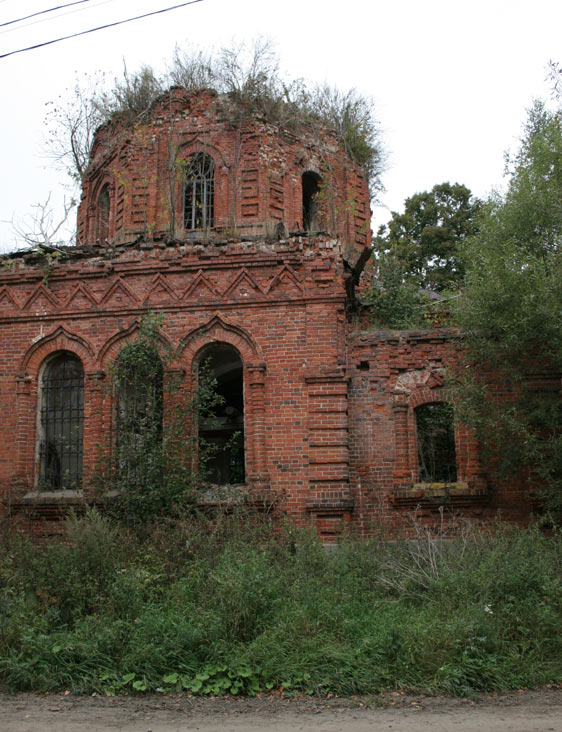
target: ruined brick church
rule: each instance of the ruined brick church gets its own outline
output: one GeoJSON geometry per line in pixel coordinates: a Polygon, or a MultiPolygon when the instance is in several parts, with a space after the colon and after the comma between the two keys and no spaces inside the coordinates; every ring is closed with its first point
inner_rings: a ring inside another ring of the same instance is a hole
{"type": "Polygon", "coordinates": [[[458,357],[455,330],[388,331],[375,328],[361,297],[369,279],[370,205],[367,179],[330,132],[310,128],[282,129],[256,118],[234,126],[221,109],[215,92],[191,93],[175,87],[158,99],[148,114],[129,125],[116,119],[98,130],[78,209],[78,245],[64,249],[20,252],[4,256],[0,276],[0,497],[3,516],[47,529],[69,510],[95,499],[91,480],[104,444],[108,461],[119,432],[119,396],[107,387],[108,377],[123,345],[135,338],[143,314],[161,313],[158,337],[175,355],[164,367],[163,381],[173,376],[187,394],[195,388],[201,358],[211,358],[225,406],[207,438],[226,444],[236,431],[238,458],[227,455],[213,465],[211,484],[196,499],[208,507],[241,501],[316,526],[324,541],[331,541],[348,525],[367,535],[380,525],[404,528],[414,508],[431,524],[450,512],[484,519],[498,515],[517,520],[529,513],[529,497],[520,489],[500,483],[482,471],[475,438],[455,421],[448,403],[446,372],[458,357]]]}

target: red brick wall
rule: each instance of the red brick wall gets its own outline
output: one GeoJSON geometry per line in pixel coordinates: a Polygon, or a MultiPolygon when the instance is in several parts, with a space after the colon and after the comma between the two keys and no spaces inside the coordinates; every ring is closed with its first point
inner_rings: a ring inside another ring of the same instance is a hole
{"type": "MultiPolygon", "coordinates": [[[[297,518],[305,521],[308,515],[309,479],[329,484],[328,492],[347,484],[347,474],[329,451],[314,446],[315,458],[309,454],[309,412],[311,399],[322,409],[323,399],[317,399],[315,389],[332,391],[330,375],[324,386],[322,373],[341,373],[345,359],[344,289],[340,244],[326,236],[268,243],[242,242],[219,247],[192,245],[163,246],[145,242],[139,247],[126,247],[116,254],[113,249],[71,250],[69,259],[48,265],[36,255],[13,258],[14,268],[0,272],[1,439],[0,485],[4,496],[21,496],[35,487],[37,476],[37,424],[38,386],[42,367],[51,354],[64,349],[78,355],[85,370],[84,465],[87,476],[95,467],[100,447],[111,433],[112,397],[104,384],[120,346],[135,333],[140,315],[153,309],[163,314],[162,336],[179,354],[171,368],[182,374],[186,388],[190,388],[193,362],[203,345],[216,341],[231,343],[241,354],[244,365],[246,459],[249,489],[264,493],[297,518]]],[[[327,400],[335,399],[344,419],[345,395],[329,395],[327,400]]]]}
{"type": "Polygon", "coordinates": [[[531,507],[528,491],[520,484],[500,481],[493,475],[485,472],[479,458],[479,446],[473,434],[463,424],[455,424],[455,442],[457,462],[457,486],[446,487],[420,484],[418,465],[415,408],[422,404],[438,401],[450,401],[447,380],[459,362],[458,334],[455,330],[438,329],[431,331],[377,331],[372,329],[357,332],[351,336],[349,371],[351,376],[350,415],[351,494],[354,500],[354,521],[365,532],[372,533],[378,526],[393,527],[404,533],[411,526],[413,513],[430,525],[438,525],[443,514],[445,519],[461,515],[480,520],[493,520],[499,517],[514,521],[523,521],[528,517],[531,507]]]}
{"type": "Polygon", "coordinates": [[[145,119],[130,127],[115,122],[98,133],[77,220],[81,245],[59,256],[23,253],[6,257],[0,273],[0,491],[7,512],[27,510],[27,516],[58,518],[68,504],[87,497],[101,451],[109,459],[115,409],[107,376],[122,344],[133,337],[144,312],[162,313],[161,339],[178,355],[169,368],[189,393],[198,353],[211,342],[226,342],[238,349],[243,363],[246,477],[248,500],[268,503],[303,524],[312,520],[328,542],[349,524],[368,534],[385,525],[407,533],[412,510],[434,525],[456,511],[479,519],[502,515],[520,520],[529,510],[529,499],[519,487],[502,485],[483,473],[475,440],[463,426],[456,427],[458,479],[455,485],[424,485],[419,482],[414,408],[422,403],[447,400],[447,370],[457,361],[456,332],[442,330],[415,332],[360,330],[350,315],[343,254],[369,244],[369,201],[365,179],[327,133],[315,137],[309,129],[290,135],[258,121],[238,128],[226,120],[213,93],[196,96],[172,89],[145,119]],[[84,494],[37,497],[39,380],[47,358],[62,349],[81,359],[85,373],[84,455],[84,494]],[[215,158],[215,227],[209,232],[184,232],[181,223],[181,174],[169,175],[170,150],[178,160],[203,149],[215,158]],[[323,175],[324,185],[319,201],[322,223],[331,234],[267,236],[281,220],[289,230],[302,227],[302,173],[310,169],[323,175]],[[108,242],[96,243],[97,196],[107,183],[111,194],[108,242]],[[170,232],[171,202],[176,206],[176,226],[170,232]]]}
{"type": "Polygon", "coordinates": [[[313,171],[322,177],[321,193],[318,197],[319,226],[352,249],[370,244],[370,214],[368,185],[362,170],[347,157],[330,134],[303,125],[298,134],[280,131],[275,126],[254,120],[234,122],[228,117],[220,97],[213,93],[193,94],[176,87],[163,96],[147,117],[130,125],[114,121],[98,131],[90,166],[83,185],[83,194],[78,216],[78,230],[80,243],[94,243],[97,235],[96,208],[99,193],[107,183],[110,193],[109,242],[126,242],[137,236],[189,238],[182,225],[182,164],[194,153],[203,152],[211,156],[215,164],[215,226],[205,235],[216,238],[237,234],[262,236],[275,233],[275,228],[281,221],[290,233],[303,228],[301,179],[304,172],[313,171]]]}

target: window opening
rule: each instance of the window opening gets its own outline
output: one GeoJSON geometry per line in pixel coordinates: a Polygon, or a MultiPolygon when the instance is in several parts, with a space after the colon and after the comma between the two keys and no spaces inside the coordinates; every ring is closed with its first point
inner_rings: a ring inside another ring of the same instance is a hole
{"type": "Polygon", "coordinates": [[[104,241],[108,239],[109,224],[110,202],[109,189],[109,185],[105,184],[102,188],[97,200],[96,220],[97,218],[96,235],[96,240],[104,241]]]}
{"type": "Polygon", "coordinates": [[[419,481],[424,482],[457,482],[457,473],[453,409],[450,404],[443,402],[437,402],[420,405],[415,410],[418,450],[419,481]]]}
{"type": "Polygon", "coordinates": [[[190,158],[186,165],[184,179],[184,203],[183,214],[184,228],[188,230],[206,228],[213,226],[214,214],[214,162],[211,157],[203,153],[199,153],[190,158]]]}
{"type": "Polygon", "coordinates": [[[161,455],[163,424],[163,369],[161,360],[157,352],[149,348],[137,348],[125,354],[119,361],[117,367],[118,398],[117,409],[117,432],[116,436],[117,468],[125,486],[132,487],[158,482],[161,477],[162,462],[161,455]]]}
{"type": "Polygon", "coordinates": [[[217,344],[205,350],[199,362],[198,375],[200,398],[199,429],[199,466],[205,480],[211,483],[222,485],[243,483],[245,479],[243,373],[243,365],[237,350],[228,344],[217,344]]]}
{"type": "Polygon", "coordinates": [[[40,450],[40,478],[45,487],[56,490],[63,489],[76,489],[81,485],[82,473],[83,442],[84,382],[83,368],[79,359],[71,354],[63,353],[48,362],[44,370],[41,388],[41,408],[40,421],[41,427],[40,450]]]}
{"type": "Polygon", "coordinates": [[[321,178],[316,172],[308,171],[302,174],[302,193],[303,215],[303,226],[305,231],[312,233],[318,230],[317,212],[318,213],[317,195],[320,189],[321,178]]]}

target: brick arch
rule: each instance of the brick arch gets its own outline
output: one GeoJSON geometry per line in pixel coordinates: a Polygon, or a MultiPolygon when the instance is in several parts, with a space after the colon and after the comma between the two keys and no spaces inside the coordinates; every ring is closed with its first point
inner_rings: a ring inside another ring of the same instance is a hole
{"type": "MultiPolygon", "coordinates": [[[[45,362],[57,353],[65,352],[70,353],[80,360],[85,375],[85,387],[95,370],[95,357],[93,349],[85,339],[71,332],[62,326],[58,326],[54,331],[36,341],[25,353],[20,363],[20,372],[16,377],[16,443],[15,472],[22,485],[31,490],[38,480],[39,468],[37,446],[38,430],[37,411],[40,392],[40,375],[45,362]]],[[[89,443],[91,433],[91,404],[86,400],[84,415],[84,446],[89,443]]],[[[82,463],[85,471],[89,466],[85,455],[82,463]]]]}
{"type": "Polygon", "coordinates": [[[429,368],[412,370],[399,374],[391,388],[394,417],[396,461],[396,473],[410,481],[418,479],[417,443],[415,408],[423,404],[429,403],[450,401],[450,392],[444,383],[444,374],[442,368],[429,368]]]}
{"type": "Polygon", "coordinates": [[[216,169],[219,166],[223,166],[227,165],[224,155],[220,148],[213,143],[208,141],[204,141],[197,137],[186,142],[180,145],[178,151],[177,159],[180,163],[199,153],[205,154],[212,158],[216,169]]]}
{"type": "Polygon", "coordinates": [[[424,386],[411,393],[408,401],[410,406],[415,409],[416,407],[426,403],[437,402],[450,402],[450,397],[449,390],[445,388],[431,388],[424,386]]]}
{"type": "Polygon", "coordinates": [[[297,168],[298,174],[301,178],[306,173],[312,173],[318,176],[321,181],[323,178],[321,165],[311,161],[307,159],[308,160],[301,160],[297,162],[297,168]]]}
{"type": "MultiPolygon", "coordinates": [[[[109,338],[101,348],[96,359],[102,367],[105,367],[117,358],[119,351],[123,345],[133,338],[135,334],[139,332],[140,328],[140,319],[136,318],[127,329],[119,331],[109,338]]],[[[172,349],[172,344],[169,338],[158,328],[156,332],[161,346],[164,348],[172,349]]]]}
{"type": "Polygon", "coordinates": [[[223,342],[233,346],[240,354],[243,364],[247,366],[255,362],[263,362],[261,351],[253,338],[245,329],[227,322],[217,315],[211,319],[208,323],[193,330],[181,340],[178,359],[192,367],[199,352],[206,346],[213,343],[223,342]]]}
{"type": "Polygon", "coordinates": [[[107,185],[108,188],[111,195],[113,195],[115,187],[114,181],[108,173],[104,173],[97,177],[93,183],[91,189],[91,205],[96,206],[98,197],[102,189],[107,185]]]}
{"type": "Polygon", "coordinates": [[[405,396],[413,394],[415,391],[424,388],[433,389],[444,386],[444,373],[442,368],[433,368],[429,368],[412,370],[405,372],[399,374],[391,386],[391,390],[394,396],[405,396]]]}
{"type": "Polygon", "coordinates": [[[238,351],[243,364],[244,394],[245,440],[246,450],[246,482],[252,490],[263,490],[269,483],[265,442],[265,424],[266,418],[265,409],[266,367],[259,347],[251,336],[245,329],[227,322],[217,315],[206,324],[193,330],[182,339],[179,350],[178,365],[185,364],[188,375],[187,380],[188,388],[192,388],[196,379],[195,370],[199,354],[209,345],[223,343],[230,345],[238,351]]]}
{"type": "Polygon", "coordinates": [[[212,183],[213,193],[211,207],[211,216],[212,224],[207,223],[207,227],[212,229],[224,223],[224,211],[229,210],[230,204],[225,203],[231,200],[232,194],[229,185],[228,166],[222,150],[211,141],[202,139],[198,136],[194,136],[180,145],[176,159],[176,163],[178,175],[175,175],[174,196],[177,206],[177,212],[175,226],[177,236],[181,239],[184,233],[184,220],[185,173],[191,160],[198,155],[204,155],[212,161],[212,183]]]}
{"type": "Polygon", "coordinates": [[[93,370],[95,362],[94,352],[90,345],[82,338],[59,326],[50,334],[40,339],[29,348],[21,361],[20,370],[23,373],[37,374],[45,359],[57,351],[67,351],[76,355],[81,361],[85,372],[93,370]]]}

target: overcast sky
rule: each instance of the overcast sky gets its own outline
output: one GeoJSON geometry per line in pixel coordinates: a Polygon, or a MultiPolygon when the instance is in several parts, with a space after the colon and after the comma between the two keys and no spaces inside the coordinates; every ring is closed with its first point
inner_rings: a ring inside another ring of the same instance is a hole
{"type": "MultiPolygon", "coordinates": [[[[373,99],[389,158],[383,181],[387,190],[373,211],[373,230],[389,219],[390,211],[401,209],[405,198],[444,181],[464,183],[479,197],[502,185],[505,149],[515,147],[532,98],[549,98],[550,90],[545,74],[549,59],[562,62],[562,2],[555,0],[379,0],[202,0],[196,4],[45,47],[0,59],[1,145],[0,222],[27,216],[33,204],[45,200],[51,191],[55,202],[61,201],[67,181],[44,157],[46,105],[74,86],[76,77],[99,70],[119,76],[125,60],[130,71],[144,63],[162,70],[176,46],[215,48],[264,36],[273,41],[287,76],[329,83],[346,90],[352,87],[373,99]]],[[[72,0],[0,0],[0,54],[177,4],[182,0],[91,0],[17,24],[1,25],[16,18],[66,3],[72,0]]],[[[0,223],[0,251],[17,248],[10,224],[0,223]]]]}

